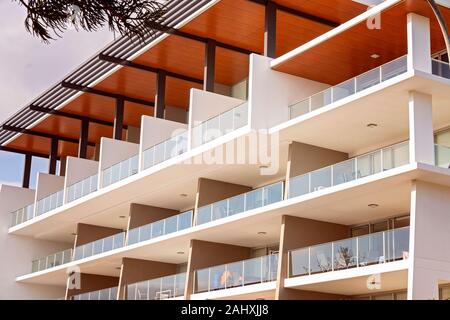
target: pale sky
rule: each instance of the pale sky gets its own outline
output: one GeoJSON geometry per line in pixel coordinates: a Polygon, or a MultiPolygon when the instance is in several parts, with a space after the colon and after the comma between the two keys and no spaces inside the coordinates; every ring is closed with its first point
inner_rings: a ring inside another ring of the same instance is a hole
{"type": "MultiPolygon", "coordinates": [[[[0,0],[0,95],[2,103],[0,109],[0,123],[39,95],[100,50],[114,38],[112,33],[107,30],[103,30],[95,33],[77,32],[73,30],[69,30],[63,34],[63,38],[58,38],[50,44],[45,44],[25,31],[24,23],[26,12],[24,8],[19,6],[16,1],[8,0],[0,0]]],[[[15,184],[22,179],[22,172],[23,162],[22,157],[0,151],[0,183],[15,184]]],[[[46,164],[36,160],[34,171],[46,169],[46,164]]]]}

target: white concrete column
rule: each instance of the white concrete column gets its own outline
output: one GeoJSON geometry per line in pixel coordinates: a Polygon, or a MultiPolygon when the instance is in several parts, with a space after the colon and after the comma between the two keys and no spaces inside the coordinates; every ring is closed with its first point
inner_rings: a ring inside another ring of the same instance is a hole
{"type": "Polygon", "coordinates": [[[429,95],[423,94],[419,92],[411,91],[409,98],[409,136],[410,140],[409,144],[410,154],[410,163],[418,162],[435,165],[434,139],[432,113],[432,97],[429,95]]]}
{"type": "Polygon", "coordinates": [[[432,73],[431,54],[430,22],[429,18],[413,13],[409,13],[407,17],[407,26],[408,48],[408,70],[418,70],[429,73],[432,73]]]}
{"type": "Polygon", "coordinates": [[[409,255],[408,286],[408,300],[426,300],[439,298],[439,282],[448,282],[450,279],[450,252],[448,245],[450,242],[450,217],[449,213],[450,203],[450,188],[420,181],[415,181],[412,186],[411,193],[410,250],[409,255]]]}

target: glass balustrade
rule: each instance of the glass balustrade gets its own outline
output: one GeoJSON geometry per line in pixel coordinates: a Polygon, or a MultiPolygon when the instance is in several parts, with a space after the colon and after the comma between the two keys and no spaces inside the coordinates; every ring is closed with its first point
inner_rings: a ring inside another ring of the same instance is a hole
{"type": "Polygon", "coordinates": [[[138,173],[139,165],[139,156],[135,155],[112,166],[103,170],[103,176],[102,187],[106,187],[131,176],[138,173]]]}
{"type": "Polygon", "coordinates": [[[128,285],[127,292],[127,300],[160,300],[173,298],[180,297],[184,295],[186,279],[186,273],[181,273],[179,274],[173,275],[160,278],[140,282],[128,285]]]}
{"type": "Polygon", "coordinates": [[[381,172],[401,166],[409,163],[409,141],[391,146],[330,166],[299,176],[290,179],[289,184],[289,198],[296,197],[351,181],[363,178],[381,172]]]}
{"type": "Polygon", "coordinates": [[[32,263],[32,273],[41,271],[54,267],[68,263],[72,261],[72,259],[73,249],[68,249],[64,251],[63,251],[38,259],[33,260],[32,263]]]}
{"type": "Polygon", "coordinates": [[[11,221],[10,226],[13,227],[20,224],[32,219],[34,216],[34,203],[31,204],[18,210],[17,210],[11,213],[11,221]]]}
{"type": "Polygon", "coordinates": [[[189,211],[181,214],[177,215],[152,223],[136,228],[129,230],[127,244],[129,245],[152,239],[158,237],[172,233],[192,227],[193,211],[189,211]]]}
{"type": "Polygon", "coordinates": [[[67,203],[74,201],[96,191],[97,191],[98,181],[98,174],[97,174],[90,176],[68,187],[67,188],[67,203]]]}
{"type": "Polygon", "coordinates": [[[349,80],[343,82],[335,86],[313,95],[290,106],[290,119],[295,118],[345,98],[381,83],[401,74],[407,72],[407,57],[406,55],[379,67],[369,71],[349,80]]]}
{"type": "Polygon", "coordinates": [[[96,291],[87,293],[85,293],[73,296],[73,300],[92,300],[96,301],[103,300],[117,300],[118,288],[116,287],[112,287],[114,288],[110,288],[96,291]]]}
{"type": "Polygon", "coordinates": [[[435,148],[435,158],[436,166],[447,169],[450,168],[450,148],[442,145],[437,145],[436,143],[435,148]]]}
{"type": "Polygon", "coordinates": [[[187,152],[188,146],[188,130],[149,148],[143,152],[143,166],[145,170],[160,163],[187,152]]]}
{"type": "Polygon", "coordinates": [[[432,60],[432,73],[435,75],[448,79],[450,79],[450,65],[449,63],[433,59],[432,60]]]}
{"type": "Polygon", "coordinates": [[[121,232],[121,233],[101,239],[79,246],[75,248],[74,260],[78,260],[106,252],[123,247],[125,239],[125,232],[121,232]]]}
{"type": "Polygon", "coordinates": [[[277,277],[278,258],[278,254],[274,254],[272,255],[264,256],[237,262],[216,266],[195,271],[195,284],[194,293],[207,292],[261,283],[275,281],[277,277]]]}
{"type": "Polygon", "coordinates": [[[196,224],[199,225],[237,214],[243,212],[262,207],[274,203],[278,202],[283,200],[283,182],[280,182],[239,195],[202,207],[197,210],[197,219],[196,224]]]}
{"type": "Polygon", "coordinates": [[[60,191],[54,193],[42,199],[37,201],[36,212],[36,216],[38,216],[53,210],[63,205],[64,190],[60,190],[60,191]]]}
{"type": "Polygon", "coordinates": [[[193,144],[196,146],[202,145],[206,143],[214,140],[226,134],[243,127],[248,124],[248,103],[246,102],[234,108],[207,120],[198,125],[193,128],[193,144]]]}
{"type": "Polygon", "coordinates": [[[293,277],[340,270],[396,261],[409,258],[409,227],[405,227],[387,231],[369,234],[363,236],[346,239],[294,250],[289,252],[289,277],[293,277]]]}

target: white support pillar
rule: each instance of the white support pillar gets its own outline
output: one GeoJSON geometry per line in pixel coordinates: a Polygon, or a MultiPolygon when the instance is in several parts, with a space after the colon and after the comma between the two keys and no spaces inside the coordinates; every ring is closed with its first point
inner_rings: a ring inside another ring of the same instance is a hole
{"type": "Polygon", "coordinates": [[[449,213],[450,201],[450,188],[420,181],[415,181],[412,186],[411,195],[410,232],[408,282],[408,300],[427,300],[439,298],[439,282],[448,283],[450,280],[450,251],[447,244],[450,243],[450,217],[449,213]]]}
{"type": "Polygon", "coordinates": [[[408,48],[408,70],[418,70],[429,73],[432,73],[431,52],[430,21],[429,18],[413,13],[409,13],[407,17],[407,26],[408,48]]]}
{"type": "Polygon", "coordinates": [[[409,97],[409,134],[410,140],[409,144],[410,154],[410,163],[419,162],[432,165],[435,165],[434,138],[432,112],[432,96],[418,92],[412,91],[409,97]]]}

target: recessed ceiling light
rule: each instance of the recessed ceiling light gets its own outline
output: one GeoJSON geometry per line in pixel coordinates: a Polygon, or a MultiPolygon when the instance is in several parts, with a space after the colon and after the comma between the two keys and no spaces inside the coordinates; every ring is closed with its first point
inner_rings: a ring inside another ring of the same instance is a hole
{"type": "Polygon", "coordinates": [[[263,164],[265,165],[260,165],[259,168],[262,169],[266,169],[270,167],[270,165],[268,164],[263,164]]]}
{"type": "Polygon", "coordinates": [[[366,125],[368,128],[374,128],[378,127],[378,124],[374,123],[370,123],[366,125]]]}
{"type": "Polygon", "coordinates": [[[122,215],[118,217],[121,219],[125,219],[127,217],[123,215],[122,215]]]}
{"type": "Polygon", "coordinates": [[[121,267],[116,267],[116,270],[121,270],[121,267]]]}
{"type": "Polygon", "coordinates": [[[186,252],[180,251],[178,251],[177,253],[178,255],[182,255],[186,252]]]}
{"type": "Polygon", "coordinates": [[[188,197],[188,194],[183,193],[179,195],[181,196],[179,197],[188,197]]]}
{"type": "Polygon", "coordinates": [[[74,233],[71,233],[72,236],[76,236],[78,234],[74,233]]]}
{"type": "Polygon", "coordinates": [[[372,54],[370,57],[374,59],[376,59],[380,58],[380,55],[378,54],[372,54]]]}
{"type": "Polygon", "coordinates": [[[372,208],[376,208],[380,206],[377,204],[369,204],[368,207],[372,208]]]}
{"type": "Polygon", "coordinates": [[[265,235],[268,233],[263,231],[262,231],[257,233],[259,235],[265,235]]]}

